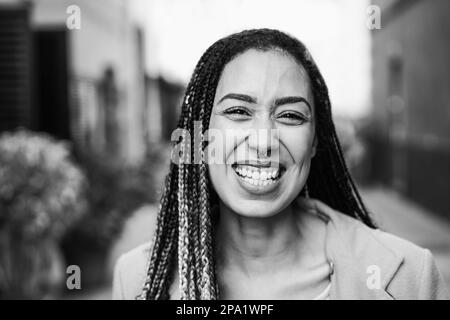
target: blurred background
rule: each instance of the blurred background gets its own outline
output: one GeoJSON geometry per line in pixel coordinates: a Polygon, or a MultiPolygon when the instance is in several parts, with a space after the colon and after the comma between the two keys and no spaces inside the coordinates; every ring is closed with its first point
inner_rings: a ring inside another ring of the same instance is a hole
{"type": "Polygon", "coordinates": [[[363,197],[381,228],[431,250],[450,287],[450,43],[449,0],[276,0],[27,0],[0,0],[0,299],[110,299],[112,272],[117,256],[150,239],[155,223],[156,211],[169,161],[170,134],[176,126],[184,89],[201,54],[216,40],[231,33],[250,28],[266,27],[279,29],[301,39],[311,51],[329,87],[335,120],[349,166],[361,189],[363,197]],[[80,287],[67,286],[73,272],[66,268],[72,265],[80,266],[80,287]]]}

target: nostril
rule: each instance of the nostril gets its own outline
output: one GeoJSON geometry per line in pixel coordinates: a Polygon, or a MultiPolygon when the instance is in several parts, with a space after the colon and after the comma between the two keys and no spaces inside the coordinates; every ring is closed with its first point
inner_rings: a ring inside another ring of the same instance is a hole
{"type": "Polygon", "coordinates": [[[272,153],[272,151],[270,148],[265,150],[260,151],[260,150],[257,151],[258,157],[262,158],[266,158],[271,157],[272,153]]]}

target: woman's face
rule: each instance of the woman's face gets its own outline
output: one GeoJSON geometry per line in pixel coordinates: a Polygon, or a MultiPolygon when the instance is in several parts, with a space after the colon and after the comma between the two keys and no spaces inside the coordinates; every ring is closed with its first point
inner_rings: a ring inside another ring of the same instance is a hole
{"type": "Polygon", "coordinates": [[[290,55],[274,50],[264,52],[252,49],[238,56],[225,66],[217,87],[210,123],[209,132],[214,138],[209,147],[215,149],[208,160],[210,177],[214,188],[225,206],[240,215],[251,217],[268,217],[278,213],[289,205],[298,195],[305,183],[309,173],[311,160],[315,153],[315,127],[313,97],[309,78],[305,70],[290,55]]]}

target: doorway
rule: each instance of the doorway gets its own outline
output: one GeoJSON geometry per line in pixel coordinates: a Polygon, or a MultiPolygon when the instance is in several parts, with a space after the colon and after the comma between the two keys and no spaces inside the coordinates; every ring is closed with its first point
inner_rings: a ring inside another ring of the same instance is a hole
{"type": "Polygon", "coordinates": [[[37,30],[33,32],[34,35],[33,40],[35,75],[34,83],[35,123],[35,130],[45,132],[59,139],[71,140],[70,127],[70,114],[68,92],[68,64],[67,33],[65,29],[52,29],[50,30],[37,30]]]}

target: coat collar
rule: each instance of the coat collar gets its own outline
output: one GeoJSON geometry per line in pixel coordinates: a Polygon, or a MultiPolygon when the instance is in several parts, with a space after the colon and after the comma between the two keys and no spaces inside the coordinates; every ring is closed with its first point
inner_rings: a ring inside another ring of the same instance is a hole
{"type": "Polygon", "coordinates": [[[390,295],[387,288],[399,268],[403,262],[403,257],[398,254],[387,247],[375,234],[380,231],[371,229],[355,219],[338,212],[328,207],[329,210],[320,210],[321,216],[327,220],[327,232],[326,251],[328,258],[333,264],[333,274],[331,280],[332,286],[330,294],[330,299],[393,299],[393,295],[390,295]],[[378,277],[380,286],[376,286],[378,277]]]}

